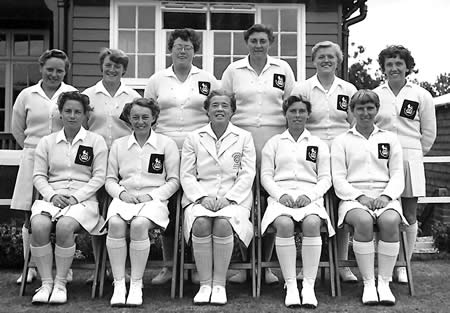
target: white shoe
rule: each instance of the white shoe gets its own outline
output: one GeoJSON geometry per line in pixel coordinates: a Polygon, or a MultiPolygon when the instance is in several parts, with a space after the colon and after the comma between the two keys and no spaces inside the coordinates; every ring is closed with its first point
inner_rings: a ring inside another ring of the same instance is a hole
{"type": "MultiPolygon", "coordinates": [[[[35,268],[28,268],[27,279],[27,284],[31,283],[31,282],[37,278],[37,272],[35,268]]],[[[20,275],[18,279],[16,281],[17,284],[21,284],[22,282],[22,275],[20,275]]]]}
{"type": "Polygon", "coordinates": [[[389,281],[384,279],[380,276],[378,276],[378,284],[377,289],[380,303],[384,305],[386,305],[390,306],[394,305],[396,301],[395,297],[392,293],[389,286],[389,281]]]}
{"type": "Polygon", "coordinates": [[[67,279],[67,283],[69,283],[73,281],[73,270],[71,269],[69,269],[67,274],[66,281],[67,279]]]}
{"type": "Polygon", "coordinates": [[[161,285],[166,283],[171,280],[172,276],[172,271],[165,267],[163,268],[162,268],[160,272],[152,279],[151,284],[156,285],[161,285]]]}
{"type": "Polygon", "coordinates": [[[379,301],[376,287],[375,286],[375,281],[374,279],[369,281],[364,281],[364,288],[363,292],[362,301],[364,305],[374,305],[378,304],[379,301]]]}
{"type": "Polygon", "coordinates": [[[339,273],[340,277],[343,282],[348,282],[353,283],[358,281],[357,277],[353,274],[349,267],[342,267],[344,268],[339,268],[339,273]]]}
{"type": "Polygon", "coordinates": [[[126,303],[127,306],[141,306],[143,302],[143,296],[142,289],[143,285],[142,283],[142,279],[140,280],[136,280],[138,281],[131,280],[130,285],[129,291],[126,303]]]}
{"type": "Polygon", "coordinates": [[[265,274],[265,280],[266,284],[270,285],[273,284],[279,283],[279,280],[277,276],[272,272],[271,268],[266,268],[265,271],[264,276],[265,274]]]}
{"type": "Polygon", "coordinates": [[[303,280],[303,269],[302,267],[296,277],[296,280],[303,280]]]}
{"type": "Polygon", "coordinates": [[[48,303],[51,293],[52,293],[53,285],[52,283],[43,283],[40,288],[37,289],[35,294],[32,299],[32,304],[37,304],[48,303]]]}
{"type": "Polygon", "coordinates": [[[287,307],[294,307],[299,306],[301,305],[301,301],[299,293],[297,286],[293,286],[289,288],[288,289],[286,285],[285,287],[286,288],[285,305],[287,307]]]}
{"type": "Polygon", "coordinates": [[[53,289],[52,293],[50,297],[49,302],[51,304],[63,304],[67,302],[67,291],[66,286],[60,283],[55,283],[53,289]]]}
{"type": "Polygon", "coordinates": [[[302,306],[307,308],[311,308],[313,309],[317,307],[318,303],[317,299],[315,295],[314,288],[312,287],[303,287],[302,290],[301,294],[302,296],[302,306]]]}
{"type": "Polygon", "coordinates": [[[396,274],[397,282],[401,284],[406,284],[408,283],[408,279],[407,274],[406,267],[398,267],[396,270],[396,274]]]}
{"type": "Polygon", "coordinates": [[[195,296],[193,300],[194,304],[199,305],[206,304],[210,302],[211,295],[212,291],[212,289],[210,285],[201,285],[199,290],[195,296]]]}
{"type": "Polygon", "coordinates": [[[228,279],[229,282],[234,283],[238,283],[240,284],[246,282],[247,278],[247,271],[245,270],[239,270],[239,271],[228,279]]]}
{"type": "Polygon", "coordinates": [[[110,301],[110,305],[114,307],[119,306],[124,306],[126,302],[126,291],[125,280],[124,278],[119,281],[114,281],[114,290],[113,295],[110,301]]]}
{"type": "Polygon", "coordinates": [[[210,303],[216,305],[225,305],[227,302],[226,290],[224,286],[223,286],[215,285],[217,286],[213,286],[210,301],[210,303]]]}

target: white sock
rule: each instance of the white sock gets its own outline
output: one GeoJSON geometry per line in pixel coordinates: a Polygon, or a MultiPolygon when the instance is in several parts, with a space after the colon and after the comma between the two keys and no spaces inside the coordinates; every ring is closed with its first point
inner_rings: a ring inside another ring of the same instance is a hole
{"type": "Polygon", "coordinates": [[[286,238],[276,236],[275,241],[275,246],[277,255],[280,265],[281,270],[287,287],[293,287],[297,288],[296,273],[296,249],[294,236],[286,238]]]}
{"type": "Polygon", "coordinates": [[[144,273],[148,258],[150,250],[150,241],[148,237],[147,239],[139,241],[132,240],[130,243],[130,252],[131,274],[131,278],[133,281],[140,280],[143,278],[144,273]]]}
{"type": "Polygon", "coordinates": [[[53,250],[50,242],[47,244],[40,247],[30,246],[30,249],[39,272],[41,279],[42,283],[47,282],[52,284],[53,282],[52,270],[53,262],[53,250]]]}
{"type": "Polygon", "coordinates": [[[55,247],[55,255],[56,271],[56,275],[55,282],[61,283],[64,286],[67,282],[67,274],[71,266],[76,248],[75,243],[73,246],[66,248],[61,247],[57,245],[55,247]]]}
{"type": "Polygon", "coordinates": [[[399,251],[400,246],[399,242],[387,242],[380,240],[378,243],[378,275],[382,277],[383,279],[388,280],[391,278],[392,272],[396,262],[399,251]]]}
{"type": "Polygon", "coordinates": [[[349,232],[344,228],[338,228],[336,232],[338,257],[339,260],[347,260],[348,258],[349,238],[349,232]]]}
{"type": "Polygon", "coordinates": [[[360,242],[353,239],[353,248],[356,260],[361,274],[364,281],[374,280],[374,245],[373,241],[365,242],[360,242]]]}
{"type": "Polygon", "coordinates": [[[322,240],[320,236],[315,237],[303,237],[302,244],[302,252],[303,274],[303,286],[307,285],[306,286],[314,288],[314,284],[316,279],[318,267],[320,260],[321,251],[322,245],[322,240]]]}
{"type": "Polygon", "coordinates": [[[230,262],[233,250],[233,243],[234,235],[228,235],[230,236],[223,237],[213,236],[213,258],[214,262],[213,271],[213,285],[225,286],[226,275],[230,262]]]}
{"type": "Polygon", "coordinates": [[[192,235],[192,241],[194,257],[200,282],[200,285],[211,285],[212,281],[213,252],[212,251],[212,234],[205,237],[197,237],[194,235],[192,235]]]}
{"type": "Polygon", "coordinates": [[[413,253],[417,236],[418,226],[417,222],[411,225],[407,226],[406,227],[407,247],[406,252],[407,250],[407,256],[409,260],[411,260],[413,253]]]}
{"type": "Polygon", "coordinates": [[[127,247],[125,237],[121,238],[112,238],[107,235],[106,244],[111,267],[115,281],[119,281],[125,278],[125,266],[127,255],[127,247]]]}

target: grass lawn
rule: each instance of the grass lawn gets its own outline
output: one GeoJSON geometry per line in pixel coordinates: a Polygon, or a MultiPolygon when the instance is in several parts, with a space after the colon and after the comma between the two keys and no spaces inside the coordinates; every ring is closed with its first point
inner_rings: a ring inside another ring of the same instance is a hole
{"type": "Polygon", "coordinates": [[[19,287],[14,283],[18,275],[19,270],[0,270],[0,312],[71,312],[75,313],[86,312],[230,312],[249,313],[308,311],[320,313],[343,312],[355,313],[360,312],[418,312],[450,312],[450,262],[448,258],[438,260],[414,261],[413,265],[416,293],[415,297],[409,297],[407,286],[395,284],[391,284],[393,291],[397,298],[397,304],[392,307],[377,306],[373,307],[366,307],[361,304],[362,283],[343,285],[343,295],[338,298],[331,298],[326,280],[324,285],[317,281],[316,293],[319,303],[317,310],[297,309],[288,309],[284,307],[284,294],[282,290],[282,285],[268,286],[263,287],[261,298],[257,299],[252,299],[248,285],[234,285],[228,286],[228,305],[221,307],[192,305],[192,298],[198,287],[185,283],[185,298],[170,299],[170,285],[159,287],[150,285],[150,279],[154,273],[150,272],[145,275],[144,304],[142,308],[111,308],[108,303],[112,293],[112,287],[110,283],[106,283],[105,296],[101,299],[90,300],[90,287],[83,282],[91,274],[86,270],[75,270],[73,282],[68,286],[69,300],[67,304],[59,306],[53,306],[47,305],[35,306],[31,304],[31,296],[40,283],[35,282],[27,287],[26,297],[18,297],[19,287]]]}

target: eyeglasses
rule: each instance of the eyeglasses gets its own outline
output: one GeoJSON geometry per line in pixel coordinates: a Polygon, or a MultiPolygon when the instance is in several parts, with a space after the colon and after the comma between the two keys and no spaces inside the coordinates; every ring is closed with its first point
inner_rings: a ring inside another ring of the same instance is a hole
{"type": "Polygon", "coordinates": [[[174,45],[173,44],[173,49],[178,52],[181,52],[183,50],[187,52],[189,52],[193,50],[194,48],[193,46],[187,45],[183,45],[185,46],[178,44],[174,45]]]}

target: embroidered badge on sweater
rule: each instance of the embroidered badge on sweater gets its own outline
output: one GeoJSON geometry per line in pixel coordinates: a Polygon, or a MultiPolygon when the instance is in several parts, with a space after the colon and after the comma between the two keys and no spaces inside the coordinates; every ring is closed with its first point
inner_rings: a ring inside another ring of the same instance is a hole
{"type": "Polygon", "coordinates": [[[150,173],[157,174],[161,174],[163,173],[164,155],[162,154],[151,154],[149,163],[148,172],[150,173]]]}
{"type": "Polygon", "coordinates": [[[280,89],[280,90],[284,90],[285,88],[285,86],[286,76],[281,74],[274,74],[273,77],[273,87],[280,89]]]}
{"type": "Polygon", "coordinates": [[[348,108],[349,102],[349,96],[345,95],[338,95],[337,100],[337,110],[345,111],[346,112],[348,108]]]}
{"type": "Polygon", "coordinates": [[[201,94],[207,96],[209,95],[211,87],[211,83],[206,81],[199,81],[198,84],[199,94],[201,94]]]}
{"type": "Polygon", "coordinates": [[[400,113],[400,117],[401,116],[405,118],[411,119],[411,120],[415,118],[419,104],[419,103],[414,101],[408,100],[405,99],[402,106],[400,113]]]}
{"type": "Polygon", "coordinates": [[[317,146],[307,146],[306,155],[306,160],[315,163],[317,162],[318,148],[317,146]]]}
{"type": "Polygon", "coordinates": [[[378,146],[378,159],[389,159],[390,153],[390,144],[388,143],[379,143],[378,146]]]}
{"type": "Polygon", "coordinates": [[[88,146],[80,145],[77,152],[75,160],[75,164],[77,164],[87,166],[91,166],[93,161],[94,154],[93,152],[93,148],[88,146]]]}

